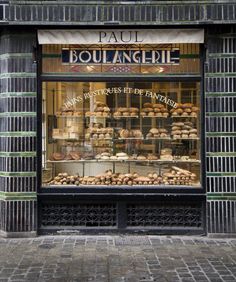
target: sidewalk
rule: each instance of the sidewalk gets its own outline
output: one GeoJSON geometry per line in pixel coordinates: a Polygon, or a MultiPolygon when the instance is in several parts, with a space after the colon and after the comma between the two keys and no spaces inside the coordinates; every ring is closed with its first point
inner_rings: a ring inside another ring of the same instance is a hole
{"type": "Polygon", "coordinates": [[[90,281],[103,282],[145,282],[156,281],[160,282],[169,281],[174,282],[181,281],[186,282],[195,281],[199,282],[204,281],[220,282],[221,281],[236,282],[236,239],[212,239],[201,237],[194,237],[138,236],[44,236],[32,239],[0,239],[0,281],[28,281],[32,282],[51,281],[56,281],[65,282],[69,281],[82,282],[90,281]]]}

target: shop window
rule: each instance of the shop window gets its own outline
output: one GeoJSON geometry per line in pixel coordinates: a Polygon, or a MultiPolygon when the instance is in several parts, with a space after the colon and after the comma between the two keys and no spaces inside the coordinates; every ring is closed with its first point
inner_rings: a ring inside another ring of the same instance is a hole
{"type": "Polygon", "coordinates": [[[201,131],[200,118],[200,82],[159,82],[141,81],[125,82],[125,78],[123,82],[114,81],[100,82],[43,82],[42,88],[43,104],[43,123],[42,127],[43,141],[43,174],[42,182],[43,186],[52,188],[63,187],[137,187],[141,186],[158,188],[163,187],[201,187],[201,167],[200,163],[201,149],[200,135],[201,131]]]}

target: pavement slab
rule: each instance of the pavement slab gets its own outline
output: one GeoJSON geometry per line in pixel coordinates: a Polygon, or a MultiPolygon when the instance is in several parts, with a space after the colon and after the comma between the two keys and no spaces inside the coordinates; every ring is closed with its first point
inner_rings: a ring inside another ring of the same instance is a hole
{"type": "Polygon", "coordinates": [[[93,281],[100,282],[193,282],[199,282],[204,281],[209,282],[236,281],[236,243],[235,239],[215,239],[206,237],[156,236],[117,236],[64,236],[60,235],[58,236],[42,236],[37,238],[21,239],[0,239],[0,281],[9,282],[13,281],[46,282],[81,282],[93,281]]]}

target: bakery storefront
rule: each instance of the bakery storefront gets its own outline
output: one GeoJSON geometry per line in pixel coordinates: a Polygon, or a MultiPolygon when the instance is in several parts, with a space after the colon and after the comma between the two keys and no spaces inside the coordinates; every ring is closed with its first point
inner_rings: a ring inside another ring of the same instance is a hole
{"type": "Polygon", "coordinates": [[[41,56],[41,65],[39,70],[38,127],[38,152],[40,172],[38,177],[39,229],[40,233],[55,232],[83,232],[100,231],[137,232],[167,234],[202,234],[206,233],[205,222],[206,218],[204,172],[204,130],[203,67],[202,67],[204,31],[200,29],[180,29],[132,30],[38,30],[38,37],[41,56]]]}

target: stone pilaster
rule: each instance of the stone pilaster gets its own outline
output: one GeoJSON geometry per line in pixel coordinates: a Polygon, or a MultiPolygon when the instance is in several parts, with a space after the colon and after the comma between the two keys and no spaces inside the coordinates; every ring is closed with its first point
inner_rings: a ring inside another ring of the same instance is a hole
{"type": "Polygon", "coordinates": [[[0,50],[0,78],[1,82],[0,95],[0,181],[1,221],[0,225],[2,233],[7,236],[18,232],[26,235],[25,232],[32,234],[36,229],[36,68],[33,64],[32,54],[33,46],[36,37],[34,33],[30,33],[22,31],[18,33],[7,31],[1,33],[0,50]]]}
{"type": "Polygon", "coordinates": [[[236,29],[234,25],[226,27],[213,27],[208,29],[207,42],[206,67],[205,80],[206,118],[206,157],[208,204],[208,232],[213,233],[236,233],[235,217],[236,205],[236,142],[236,44],[236,29]]]}

